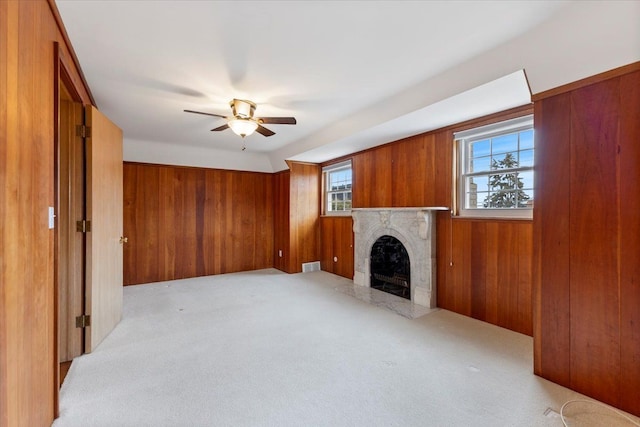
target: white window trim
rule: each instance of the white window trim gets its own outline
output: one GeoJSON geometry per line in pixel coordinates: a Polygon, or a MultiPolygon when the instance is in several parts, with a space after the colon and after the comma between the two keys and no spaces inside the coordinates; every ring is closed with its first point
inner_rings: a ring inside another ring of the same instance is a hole
{"type": "MultiPolygon", "coordinates": [[[[465,208],[465,176],[474,174],[464,174],[465,154],[466,156],[465,143],[473,141],[483,139],[506,133],[513,133],[533,127],[533,114],[489,125],[454,133],[454,137],[456,149],[455,156],[456,167],[454,169],[454,188],[458,209],[457,216],[464,218],[475,218],[516,219],[531,220],[533,217],[533,208],[465,208]]],[[[534,167],[526,167],[524,168],[518,168],[515,170],[534,170],[534,167]]]]}
{"type": "Polygon", "coordinates": [[[322,215],[325,216],[351,216],[351,209],[340,211],[328,211],[328,202],[327,197],[328,193],[328,179],[329,173],[345,169],[352,169],[352,184],[351,193],[353,199],[353,178],[352,161],[350,160],[345,161],[329,165],[322,168],[322,215]]]}

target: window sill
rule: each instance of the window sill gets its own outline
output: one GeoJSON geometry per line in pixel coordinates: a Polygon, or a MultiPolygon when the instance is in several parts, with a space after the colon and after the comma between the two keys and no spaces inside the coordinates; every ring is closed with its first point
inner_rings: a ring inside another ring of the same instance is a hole
{"type": "Polygon", "coordinates": [[[349,212],[331,213],[326,213],[321,215],[321,217],[351,217],[351,211],[347,211],[349,212]]]}
{"type": "Polygon", "coordinates": [[[506,221],[525,222],[532,222],[533,218],[521,217],[517,217],[483,216],[452,216],[451,218],[454,220],[460,220],[465,221],[463,220],[476,221],[503,221],[508,222],[506,221]]]}
{"type": "Polygon", "coordinates": [[[528,221],[533,221],[533,209],[527,209],[525,210],[519,210],[515,211],[509,210],[502,211],[498,210],[476,211],[472,210],[463,211],[453,218],[465,219],[484,220],[482,219],[493,220],[505,220],[528,221]]]}

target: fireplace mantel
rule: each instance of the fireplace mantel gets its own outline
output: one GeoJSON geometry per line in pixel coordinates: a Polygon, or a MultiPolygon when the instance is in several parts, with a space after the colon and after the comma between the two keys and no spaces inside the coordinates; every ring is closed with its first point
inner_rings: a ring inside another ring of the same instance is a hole
{"type": "Polygon", "coordinates": [[[370,287],[370,256],[372,247],[377,239],[385,235],[393,236],[405,246],[409,255],[411,266],[411,301],[417,304],[432,308],[436,308],[436,261],[435,216],[437,211],[449,210],[445,207],[410,207],[406,208],[358,208],[352,209],[354,239],[354,283],[361,286],[370,287]]]}

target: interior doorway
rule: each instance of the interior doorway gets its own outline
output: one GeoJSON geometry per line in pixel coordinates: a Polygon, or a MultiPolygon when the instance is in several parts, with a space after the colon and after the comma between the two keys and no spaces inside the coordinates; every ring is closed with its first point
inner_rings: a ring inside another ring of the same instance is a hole
{"type": "Polygon", "coordinates": [[[78,229],[78,222],[82,223],[86,213],[86,156],[83,137],[78,131],[84,123],[84,109],[80,98],[60,63],[60,75],[58,81],[58,134],[56,152],[56,203],[55,210],[57,214],[55,255],[56,259],[56,280],[58,311],[58,360],[60,371],[59,387],[72,359],[82,354],[85,348],[83,327],[76,327],[76,319],[82,317],[84,311],[85,291],[86,242],[85,233],[78,229]]]}
{"type": "Polygon", "coordinates": [[[92,352],[121,320],[123,300],[122,279],[122,246],[128,239],[122,235],[123,211],[123,135],[121,130],[91,104],[85,105],[87,93],[81,96],[65,65],[58,44],[54,43],[55,66],[54,121],[54,211],[56,215],[54,223],[54,316],[52,328],[54,347],[51,357],[54,367],[54,402],[57,418],[59,406],[59,389],[72,359],[82,354],[92,352]]]}

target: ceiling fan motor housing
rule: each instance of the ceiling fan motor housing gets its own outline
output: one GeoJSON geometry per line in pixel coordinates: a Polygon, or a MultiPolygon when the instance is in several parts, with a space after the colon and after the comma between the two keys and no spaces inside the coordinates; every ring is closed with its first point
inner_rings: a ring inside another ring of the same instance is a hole
{"type": "Polygon", "coordinates": [[[256,108],[256,104],[252,102],[247,100],[233,99],[230,103],[231,109],[232,107],[233,116],[237,118],[253,118],[254,113],[256,108]]]}

